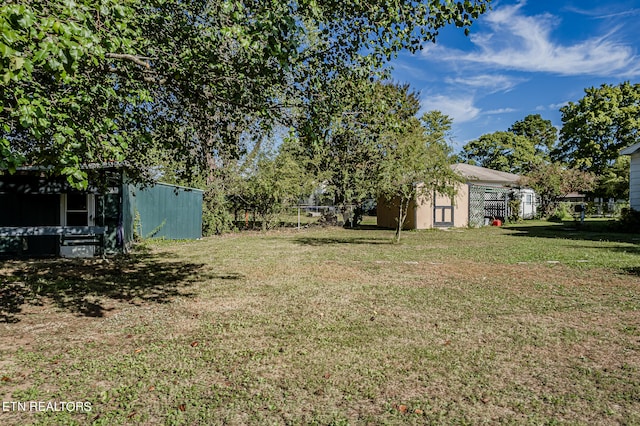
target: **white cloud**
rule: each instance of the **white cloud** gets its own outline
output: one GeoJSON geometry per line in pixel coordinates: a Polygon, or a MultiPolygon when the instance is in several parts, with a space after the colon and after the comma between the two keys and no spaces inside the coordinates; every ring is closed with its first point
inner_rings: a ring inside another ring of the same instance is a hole
{"type": "Polygon", "coordinates": [[[567,105],[568,105],[569,101],[565,101],[565,102],[556,103],[547,105],[539,105],[535,107],[536,112],[537,111],[557,111],[561,108],[567,105]]]}
{"type": "Polygon", "coordinates": [[[523,2],[519,4],[500,7],[484,15],[485,21],[491,28],[490,32],[472,35],[470,39],[477,49],[471,53],[454,50],[439,49],[436,55],[427,56],[459,63],[466,62],[519,71],[546,72],[564,75],[610,75],[614,74],[627,75],[640,70],[639,59],[632,48],[616,41],[614,37],[616,32],[615,28],[607,34],[586,39],[577,43],[564,45],[554,42],[551,36],[552,30],[560,24],[560,19],[548,13],[528,17],[522,13],[523,2]]]}
{"type": "Polygon", "coordinates": [[[486,115],[498,115],[508,113],[516,112],[517,110],[518,109],[510,108],[499,108],[501,109],[489,110],[484,112],[483,114],[486,115]]]}
{"type": "Polygon", "coordinates": [[[482,89],[484,93],[488,93],[507,92],[511,90],[519,84],[526,80],[505,75],[487,74],[481,74],[481,75],[452,78],[446,78],[445,83],[458,86],[466,86],[473,89],[482,89]]]}
{"type": "Polygon", "coordinates": [[[567,105],[568,105],[569,101],[565,101],[565,102],[558,103],[556,104],[552,104],[548,106],[548,109],[553,110],[558,110],[563,107],[567,105]]]}
{"type": "Polygon", "coordinates": [[[421,102],[421,113],[434,110],[438,110],[452,118],[455,123],[461,123],[471,121],[478,117],[481,113],[481,110],[474,105],[474,99],[471,97],[450,97],[442,95],[437,95],[433,96],[424,96],[421,102]]]}
{"type": "Polygon", "coordinates": [[[610,10],[610,5],[606,4],[602,7],[594,10],[587,10],[579,8],[573,7],[566,7],[566,10],[579,14],[591,17],[598,19],[607,19],[625,17],[640,15],[640,9],[638,8],[622,10],[618,11],[610,10]]]}

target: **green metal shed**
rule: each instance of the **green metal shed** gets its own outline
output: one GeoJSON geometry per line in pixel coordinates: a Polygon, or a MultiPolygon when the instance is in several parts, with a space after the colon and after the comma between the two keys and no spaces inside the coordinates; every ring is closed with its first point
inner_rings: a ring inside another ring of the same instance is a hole
{"type": "Polygon", "coordinates": [[[92,169],[106,185],[95,185],[90,181],[89,187],[82,191],[71,188],[63,177],[47,176],[45,168],[20,168],[14,175],[0,174],[0,256],[26,255],[31,256],[89,257],[102,254],[118,253],[127,250],[136,238],[198,239],[202,236],[202,216],[203,190],[156,182],[143,187],[128,183],[122,168],[115,166],[105,166],[92,169]]]}
{"type": "Polygon", "coordinates": [[[123,222],[124,240],[129,243],[136,235],[143,238],[190,239],[199,239],[202,235],[202,213],[203,191],[201,190],[162,183],[157,183],[151,186],[141,187],[128,184],[123,185],[122,195],[123,199],[123,222]]]}

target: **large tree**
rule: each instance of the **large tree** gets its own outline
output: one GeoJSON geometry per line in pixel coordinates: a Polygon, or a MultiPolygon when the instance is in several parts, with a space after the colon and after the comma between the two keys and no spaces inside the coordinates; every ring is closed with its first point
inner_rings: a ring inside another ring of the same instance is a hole
{"type": "Polygon", "coordinates": [[[479,139],[470,142],[463,146],[463,149],[459,156],[462,160],[469,163],[496,170],[518,174],[527,173],[536,164],[542,160],[536,153],[536,148],[533,141],[527,137],[508,131],[499,131],[489,134],[482,135],[479,139]]]}
{"type": "Polygon", "coordinates": [[[377,185],[376,176],[380,161],[381,151],[380,146],[383,135],[405,127],[415,116],[419,109],[419,100],[417,94],[411,91],[407,85],[384,84],[351,74],[349,78],[339,76],[327,80],[324,85],[325,90],[320,90],[311,97],[310,106],[306,114],[301,116],[296,132],[309,168],[322,181],[325,191],[333,197],[334,204],[344,208],[358,207],[367,199],[375,196],[377,185]]]}
{"type": "Polygon", "coordinates": [[[134,176],[147,162],[146,151],[160,152],[184,161],[188,168],[207,169],[219,152],[238,155],[252,134],[264,135],[274,125],[308,107],[307,89],[320,86],[323,80],[350,70],[360,70],[362,76],[377,72],[386,60],[402,49],[416,50],[425,42],[434,41],[440,28],[450,24],[467,29],[473,20],[486,10],[489,0],[437,1],[346,0],[341,2],[216,0],[81,0],[74,2],[9,0],[0,7],[0,168],[11,171],[20,164],[48,166],[80,187],[88,182],[81,166],[86,163],[123,162],[134,176]]]}
{"type": "Polygon", "coordinates": [[[550,152],[554,149],[557,139],[557,130],[550,120],[545,120],[538,114],[531,114],[526,116],[523,120],[516,121],[508,130],[516,135],[524,136],[530,140],[534,146],[536,156],[548,159],[550,152]]]}
{"type": "Polygon", "coordinates": [[[605,174],[618,158],[620,150],[637,142],[640,138],[640,84],[632,84],[627,82],[614,86],[604,84],[598,88],[591,88],[585,89],[585,96],[577,102],[572,102],[561,108],[563,126],[560,132],[560,144],[553,154],[555,158],[572,166],[601,175],[605,174]]]}

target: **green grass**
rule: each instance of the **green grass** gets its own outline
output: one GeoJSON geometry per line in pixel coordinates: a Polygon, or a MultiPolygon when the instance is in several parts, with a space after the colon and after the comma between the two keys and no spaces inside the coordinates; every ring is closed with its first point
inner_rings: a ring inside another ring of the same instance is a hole
{"type": "Polygon", "coordinates": [[[0,265],[0,277],[3,281],[3,339],[0,345],[0,394],[3,401],[91,401],[93,411],[85,414],[0,412],[1,424],[289,424],[562,423],[579,424],[640,423],[640,236],[609,233],[597,226],[577,231],[572,224],[526,223],[500,228],[405,232],[401,244],[392,244],[393,231],[320,228],[229,235],[192,242],[147,242],[149,252],[111,261],[8,261],[0,265]]]}

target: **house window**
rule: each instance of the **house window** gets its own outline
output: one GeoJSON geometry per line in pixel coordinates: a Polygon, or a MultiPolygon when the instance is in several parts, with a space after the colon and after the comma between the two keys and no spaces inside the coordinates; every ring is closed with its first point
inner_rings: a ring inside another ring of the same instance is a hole
{"type": "Polygon", "coordinates": [[[526,203],[527,205],[531,205],[532,203],[532,194],[526,194],[526,203]]]}

